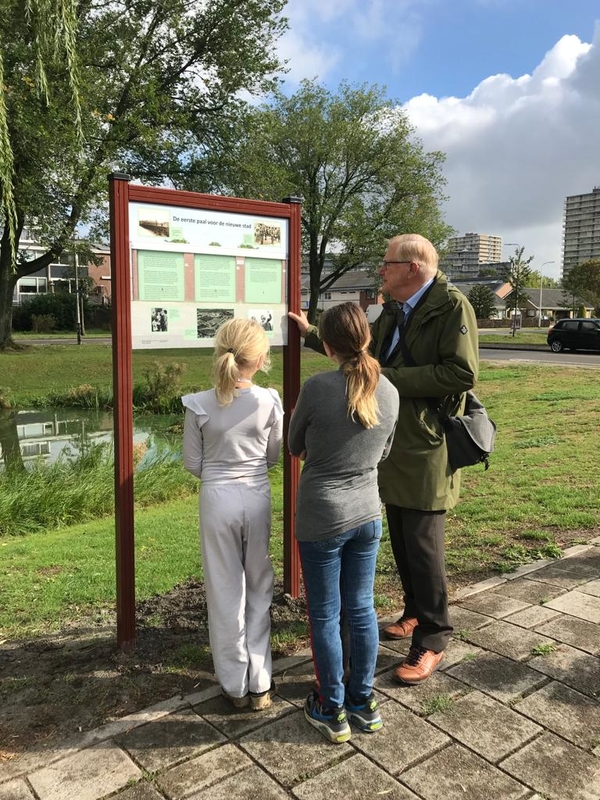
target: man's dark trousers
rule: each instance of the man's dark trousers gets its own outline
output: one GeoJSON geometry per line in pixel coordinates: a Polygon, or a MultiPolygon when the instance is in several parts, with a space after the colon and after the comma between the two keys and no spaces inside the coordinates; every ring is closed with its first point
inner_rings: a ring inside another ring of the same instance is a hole
{"type": "Polygon", "coordinates": [[[405,605],[403,616],[418,619],[419,623],[413,633],[412,644],[438,653],[446,648],[453,629],[449,621],[445,561],[445,511],[424,511],[404,508],[386,504],[386,512],[392,549],[403,588],[405,605]]]}

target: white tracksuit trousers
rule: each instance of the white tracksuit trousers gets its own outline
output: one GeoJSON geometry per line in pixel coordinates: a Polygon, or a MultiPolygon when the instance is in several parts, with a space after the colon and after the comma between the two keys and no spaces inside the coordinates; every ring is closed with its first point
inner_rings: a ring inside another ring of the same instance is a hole
{"type": "Polygon", "coordinates": [[[272,600],[274,576],[269,554],[271,518],[270,484],[266,478],[257,482],[202,483],[200,491],[200,536],[205,587],[207,600],[210,642],[216,676],[225,692],[235,697],[242,697],[249,692],[266,692],[271,686],[270,605],[272,600]]]}

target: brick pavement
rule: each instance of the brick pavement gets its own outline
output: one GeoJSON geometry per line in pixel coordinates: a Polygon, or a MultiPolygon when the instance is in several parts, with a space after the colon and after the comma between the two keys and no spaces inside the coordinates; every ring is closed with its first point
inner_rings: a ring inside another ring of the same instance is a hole
{"type": "Polygon", "coordinates": [[[451,607],[455,634],[439,670],[421,687],[403,687],[393,682],[391,673],[409,647],[406,641],[381,643],[375,685],[385,726],[371,736],[355,730],[349,743],[332,745],[303,720],[302,703],[314,679],[308,651],[278,662],[274,668],[279,690],[270,709],[261,713],[233,711],[215,686],[193,695],[175,698],[48,749],[25,753],[18,759],[0,765],[0,800],[243,800],[344,800],[348,798],[405,800],[600,800],[600,537],[588,545],[570,548],[559,562],[540,562],[460,591],[451,607]]]}

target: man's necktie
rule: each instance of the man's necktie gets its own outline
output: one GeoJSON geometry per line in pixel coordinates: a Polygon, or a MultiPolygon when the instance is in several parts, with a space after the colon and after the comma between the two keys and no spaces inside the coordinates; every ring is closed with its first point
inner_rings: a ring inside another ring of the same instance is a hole
{"type": "Polygon", "coordinates": [[[402,330],[404,326],[405,316],[404,308],[402,304],[398,303],[396,313],[396,318],[398,330],[400,335],[402,335],[402,330]]]}

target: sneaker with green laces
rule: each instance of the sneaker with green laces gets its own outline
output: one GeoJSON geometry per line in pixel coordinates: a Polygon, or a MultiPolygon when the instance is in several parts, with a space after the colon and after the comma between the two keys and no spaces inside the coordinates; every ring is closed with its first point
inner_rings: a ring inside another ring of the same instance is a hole
{"type": "Polygon", "coordinates": [[[378,703],[373,693],[363,701],[358,703],[348,694],[346,695],[345,706],[349,721],[357,726],[361,731],[371,733],[381,729],[383,724],[379,711],[378,703]]]}
{"type": "Polygon", "coordinates": [[[322,734],[325,738],[334,743],[342,743],[348,741],[351,736],[351,731],[345,710],[343,706],[334,707],[330,708],[324,707],[316,690],[307,697],[304,706],[304,713],[306,720],[322,734]]]}

